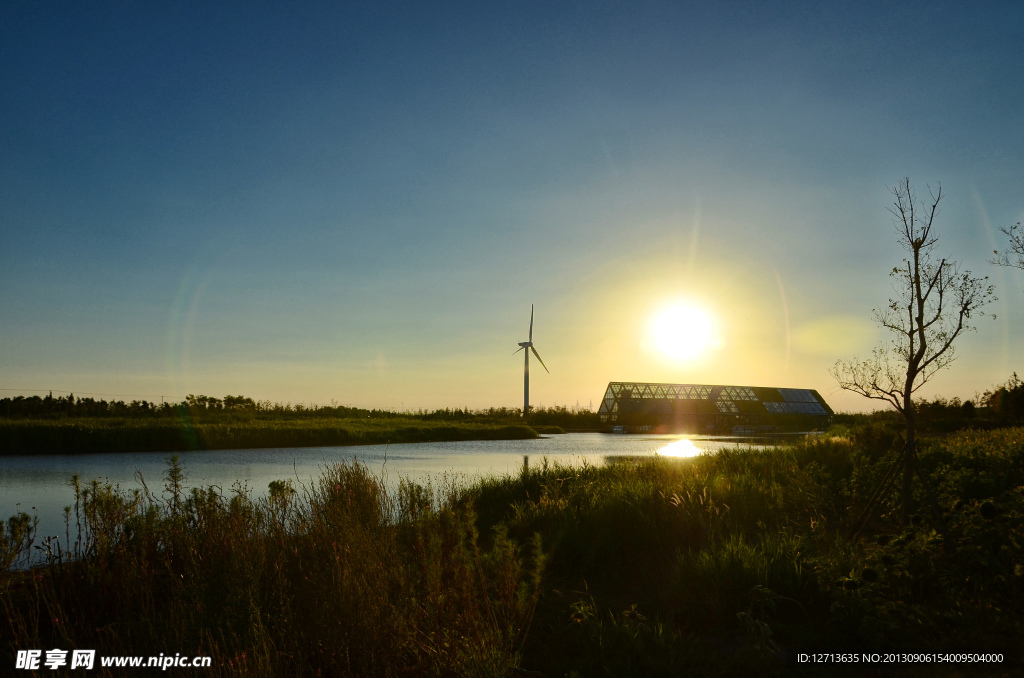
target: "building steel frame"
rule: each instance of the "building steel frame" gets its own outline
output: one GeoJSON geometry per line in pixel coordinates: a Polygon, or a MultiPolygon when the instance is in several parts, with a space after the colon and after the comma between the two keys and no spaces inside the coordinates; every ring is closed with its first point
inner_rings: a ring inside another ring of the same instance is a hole
{"type": "Polygon", "coordinates": [[[608,428],[619,427],[632,429],[663,428],[672,430],[702,432],[730,432],[737,426],[747,432],[779,430],[808,430],[828,425],[834,412],[816,390],[809,389],[716,385],[624,382],[610,382],[598,411],[602,421],[608,428]]]}

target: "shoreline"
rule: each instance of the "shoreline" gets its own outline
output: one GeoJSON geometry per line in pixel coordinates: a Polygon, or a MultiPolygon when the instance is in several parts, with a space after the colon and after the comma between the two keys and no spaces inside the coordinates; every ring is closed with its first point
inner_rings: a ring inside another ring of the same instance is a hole
{"type": "Polygon", "coordinates": [[[214,450],[341,446],[484,440],[522,440],[562,432],[559,427],[473,423],[429,422],[408,419],[357,420],[353,419],[311,419],[309,420],[197,423],[161,420],[0,420],[0,457],[18,456],[158,452],[166,453],[214,450]]]}

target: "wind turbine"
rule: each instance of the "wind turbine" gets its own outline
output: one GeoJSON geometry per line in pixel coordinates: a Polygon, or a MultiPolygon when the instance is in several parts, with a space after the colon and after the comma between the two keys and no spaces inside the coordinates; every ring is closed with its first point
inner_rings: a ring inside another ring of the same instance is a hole
{"type": "Polygon", "coordinates": [[[546,372],[550,373],[546,366],[534,347],[532,339],[533,323],[533,304],[531,304],[531,316],[528,342],[518,342],[519,349],[511,355],[516,355],[520,350],[524,351],[525,360],[524,367],[524,401],[523,416],[526,417],[529,411],[529,357],[531,350],[546,372]]]}

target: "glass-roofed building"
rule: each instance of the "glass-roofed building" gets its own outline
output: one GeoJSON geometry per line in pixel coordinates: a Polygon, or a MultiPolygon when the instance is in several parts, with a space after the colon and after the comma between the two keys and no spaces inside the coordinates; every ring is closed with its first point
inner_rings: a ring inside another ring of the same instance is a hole
{"type": "Polygon", "coordinates": [[[805,431],[826,426],[834,413],[817,391],[809,389],[717,385],[610,382],[598,411],[605,428],[620,430],[656,430],[726,434],[734,433],[745,434],[776,431],[805,431]]]}

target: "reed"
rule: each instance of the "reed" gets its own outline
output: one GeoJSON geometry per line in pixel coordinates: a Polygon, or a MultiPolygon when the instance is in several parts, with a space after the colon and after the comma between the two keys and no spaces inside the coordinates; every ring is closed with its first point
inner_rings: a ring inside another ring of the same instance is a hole
{"type": "Polygon", "coordinates": [[[551,675],[789,675],[797,669],[796,653],[843,649],[858,652],[1003,652],[998,671],[1008,675],[1022,667],[1016,647],[1024,631],[1024,428],[927,440],[919,451],[949,525],[944,536],[926,514],[899,528],[891,495],[857,540],[848,535],[889,465],[893,443],[873,434],[823,437],[775,448],[731,451],[684,460],[645,458],[571,469],[546,462],[470,485],[389,484],[357,464],[331,466],[309,487],[273,482],[267,498],[255,500],[243,489],[187,488],[187,471],[171,459],[161,490],[126,493],[97,482],[74,482],[67,537],[42,542],[48,565],[26,571],[15,564],[33,538],[28,517],[9,520],[0,532],[4,565],[0,595],[13,648],[96,647],[106,654],[155,654],[169,649],[214,657],[210,675],[513,675],[517,669],[551,675]]]}
{"type": "Polygon", "coordinates": [[[729,451],[682,461],[661,458],[627,461],[601,468],[528,468],[517,476],[485,481],[472,490],[482,519],[504,523],[515,538],[539,531],[549,548],[547,572],[550,590],[523,659],[527,665],[545,666],[549,673],[675,675],[683,665],[708,674],[792,672],[795,653],[842,647],[858,651],[934,651],[953,647],[974,652],[999,651],[1015,657],[1015,639],[1024,629],[1020,611],[1024,598],[1024,468],[1024,432],[1018,429],[983,433],[965,433],[923,444],[920,459],[931,471],[950,530],[944,539],[929,516],[917,516],[910,530],[898,528],[895,489],[862,538],[851,541],[849,532],[890,464],[891,440],[865,447],[859,436],[815,438],[775,449],[729,451]]]}
{"type": "Polygon", "coordinates": [[[499,529],[482,546],[472,505],[458,502],[452,489],[442,492],[405,482],[395,497],[386,492],[384,481],[357,464],[331,466],[313,485],[296,490],[287,482],[272,483],[267,499],[254,500],[240,487],[226,495],[213,488],[185,489],[185,470],[174,457],[168,463],[163,492],[127,493],[105,484],[72,482],[76,499],[68,518],[82,521],[83,533],[69,548],[48,539],[46,567],[5,573],[3,601],[13,647],[101,648],[103,654],[156,655],[171,648],[217,658],[212,675],[393,675],[406,670],[425,675],[504,675],[518,663],[522,640],[538,597],[543,563],[539,541],[526,554],[499,529]]]}

